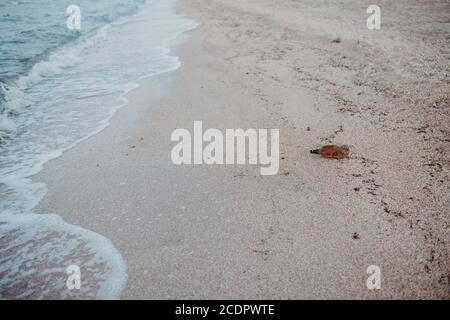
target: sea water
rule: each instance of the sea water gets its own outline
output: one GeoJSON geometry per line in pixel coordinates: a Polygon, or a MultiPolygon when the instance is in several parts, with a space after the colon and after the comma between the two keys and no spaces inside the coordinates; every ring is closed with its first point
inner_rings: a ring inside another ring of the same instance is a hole
{"type": "Polygon", "coordinates": [[[46,193],[46,185],[31,180],[32,176],[40,171],[46,162],[59,156],[66,150],[105,128],[116,110],[127,105],[126,93],[137,87],[140,79],[177,69],[180,64],[178,58],[170,53],[169,42],[185,31],[195,27],[195,23],[175,12],[175,0],[76,0],[35,0],[31,1],[3,0],[0,4],[0,298],[118,298],[126,280],[126,266],[119,253],[108,239],[91,231],[64,222],[56,213],[37,214],[32,211],[46,193]],[[81,30],[69,30],[66,25],[67,16],[66,9],[73,3],[81,8],[81,30]],[[69,290],[66,285],[67,278],[66,269],[73,264],[81,267],[81,286],[79,290],[69,290]]]}

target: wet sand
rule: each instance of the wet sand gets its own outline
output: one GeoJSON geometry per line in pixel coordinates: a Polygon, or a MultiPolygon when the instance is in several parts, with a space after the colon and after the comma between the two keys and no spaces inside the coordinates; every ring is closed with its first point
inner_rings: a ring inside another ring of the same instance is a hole
{"type": "Polygon", "coordinates": [[[48,184],[49,192],[39,206],[39,212],[56,212],[69,222],[99,233],[112,241],[127,263],[128,281],[121,297],[125,299],[267,299],[331,299],[449,298],[450,262],[449,251],[449,141],[448,16],[450,9],[446,1],[421,2],[409,1],[383,2],[381,31],[369,31],[366,26],[366,4],[359,1],[297,1],[179,0],[179,11],[196,20],[199,25],[184,42],[174,48],[183,65],[177,71],[148,79],[129,95],[130,104],[117,112],[108,128],[50,162],[35,179],[48,184]],[[178,127],[192,130],[193,120],[202,120],[205,128],[280,128],[280,170],[277,176],[261,176],[257,166],[175,166],[171,161],[171,133],[178,127]],[[311,148],[330,143],[351,145],[351,158],[346,160],[321,159],[309,154],[311,148]],[[382,272],[381,290],[370,291],[366,286],[368,265],[378,265],[382,272]]]}

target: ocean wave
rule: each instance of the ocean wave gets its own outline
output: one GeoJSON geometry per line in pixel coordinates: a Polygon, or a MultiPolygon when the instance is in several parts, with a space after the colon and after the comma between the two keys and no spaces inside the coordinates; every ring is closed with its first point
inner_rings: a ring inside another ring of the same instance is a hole
{"type": "Polygon", "coordinates": [[[0,247],[0,296],[8,298],[54,298],[118,297],[126,276],[120,255],[107,239],[90,231],[66,223],[55,214],[36,214],[32,211],[47,192],[45,184],[34,181],[30,178],[40,171],[46,162],[58,157],[65,151],[107,127],[110,119],[117,110],[128,103],[126,94],[137,87],[140,79],[176,69],[180,66],[179,58],[170,54],[169,42],[181,33],[195,27],[194,22],[174,13],[174,0],[153,0],[132,16],[119,18],[81,34],[78,38],[51,52],[45,59],[38,61],[25,73],[0,85],[0,134],[10,138],[0,146],[0,247]],[[73,293],[68,292],[64,285],[64,269],[70,263],[81,264],[90,275],[84,291],[73,293]]]}
{"type": "Polygon", "coordinates": [[[35,214],[11,215],[2,214],[0,218],[0,266],[0,298],[35,299],[74,299],[81,298],[114,299],[118,297],[126,281],[126,267],[119,253],[108,239],[86,229],[65,223],[59,216],[52,214],[39,215],[35,214]],[[83,267],[80,279],[80,290],[71,291],[66,288],[67,268],[73,265],[83,267]]]}
{"type": "Polygon", "coordinates": [[[0,56],[0,116],[0,143],[4,143],[16,134],[18,127],[16,117],[31,103],[24,92],[29,86],[38,82],[80,62],[79,52],[104,36],[108,25],[123,17],[133,15],[146,4],[146,0],[136,0],[132,1],[120,0],[96,1],[80,0],[77,4],[83,8],[83,28],[79,31],[70,31],[65,26],[66,15],[61,6],[51,1],[43,1],[38,3],[6,0],[2,4],[3,9],[0,15],[2,22],[2,32],[0,56]]]}

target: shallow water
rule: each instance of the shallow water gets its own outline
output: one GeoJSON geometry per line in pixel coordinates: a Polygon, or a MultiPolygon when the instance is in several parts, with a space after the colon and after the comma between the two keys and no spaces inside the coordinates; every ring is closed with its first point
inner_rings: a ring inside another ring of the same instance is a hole
{"type": "Polygon", "coordinates": [[[118,297],[126,279],[125,265],[120,255],[109,240],[90,231],[64,223],[56,214],[34,214],[33,209],[46,193],[46,185],[31,181],[30,177],[40,171],[46,162],[59,156],[66,150],[106,127],[110,118],[117,109],[127,104],[126,93],[137,87],[140,79],[176,69],[180,64],[178,58],[170,54],[169,41],[195,26],[194,22],[174,13],[175,0],[131,1],[120,0],[78,1],[81,11],[81,31],[68,30],[66,25],[68,1],[6,1],[1,3],[1,16],[0,79],[1,83],[0,112],[0,298],[77,298],[81,297],[112,298],[118,297]],[[72,264],[79,265],[84,279],[80,290],[69,291],[66,287],[66,268],[72,264]]]}

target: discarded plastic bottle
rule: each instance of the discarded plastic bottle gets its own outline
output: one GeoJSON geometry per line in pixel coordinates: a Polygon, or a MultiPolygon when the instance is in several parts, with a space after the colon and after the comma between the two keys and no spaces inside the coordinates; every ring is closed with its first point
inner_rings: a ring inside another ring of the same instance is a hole
{"type": "Polygon", "coordinates": [[[323,157],[326,158],[338,159],[347,158],[349,154],[349,147],[345,145],[341,146],[333,145],[327,145],[318,149],[310,150],[311,155],[312,154],[318,154],[323,157]]]}

